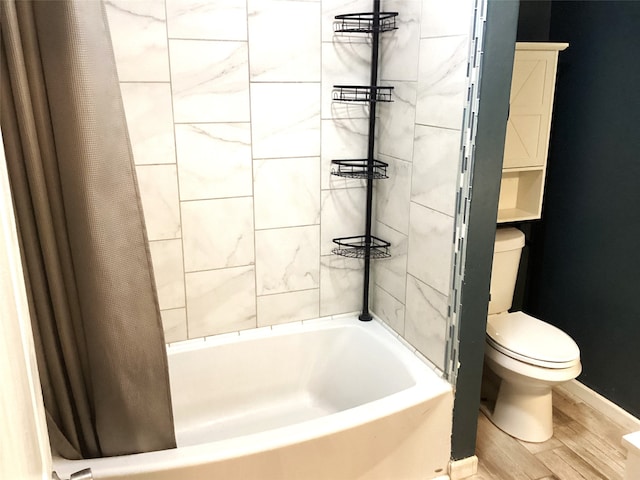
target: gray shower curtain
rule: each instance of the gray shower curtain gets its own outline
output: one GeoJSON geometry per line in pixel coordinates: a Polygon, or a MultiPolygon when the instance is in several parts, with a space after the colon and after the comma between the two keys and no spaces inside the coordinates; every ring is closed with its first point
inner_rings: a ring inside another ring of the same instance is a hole
{"type": "Polygon", "coordinates": [[[38,1],[27,0],[0,0],[1,56],[1,125],[19,232],[39,370],[52,448],[62,456],[73,459],[127,454],[175,447],[166,353],[147,240],[107,21],[102,3],[97,0],[38,1]]]}

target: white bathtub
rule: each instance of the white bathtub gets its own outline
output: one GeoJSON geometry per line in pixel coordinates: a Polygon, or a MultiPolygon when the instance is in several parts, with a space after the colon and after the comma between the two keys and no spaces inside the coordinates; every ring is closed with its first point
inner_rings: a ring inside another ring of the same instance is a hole
{"type": "Polygon", "coordinates": [[[386,327],[376,321],[360,323],[355,317],[314,320],[173,344],[168,349],[171,385],[178,449],[94,460],[72,461],[54,458],[54,468],[63,479],[79,469],[91,467],[95,479],[169,480],[236,479],[329,479],[381,479],[388,480],[445,478],[449,460],[453,397],[450,385],[439,377],[386,327]]]}

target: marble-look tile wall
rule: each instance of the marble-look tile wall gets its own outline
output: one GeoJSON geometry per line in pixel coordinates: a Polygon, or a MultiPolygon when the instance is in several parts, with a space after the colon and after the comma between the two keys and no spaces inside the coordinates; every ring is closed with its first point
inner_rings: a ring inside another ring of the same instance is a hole
{"type": "MultiPolygon", "coordinates": [[[[364,183],[329,175],[331,158],[365,158],[367,146],[368,112],[364,106],[332,103],[333,84],[369,84],[370,49],[368,36],[334,34],[332,21],[335,14],[371,10],[371,0],[106,0],[106,4],[146,219],[167,342],[357,310],[361,309],[362,261],[331,255],[332,237],[360,234],[364,228],[364,183]]],[[[383,10],[399,12],[399,30],[382,34],[380,81],[394,86],[394,103],[378,105],[378,158],[389,162],[389,179],[377,183],[375,234],[392,242],[392,259],[374,262],[373,310],[438,366],[443,367],[449,299],[453,221],[470,21],[474,12],[472,0],[383,0],[383,10]]]]}
{"type": "Polygon", "coordinates": [[[360,158],[367,154],[367,112],[364,107],[332,104],[333,83],[369,83],[370,45],[366,36],[338,36],[333,33],[334,14],[371,9],[370,0],[105,0],[147,225],[167,342],[359,310],[362,290],[362,261],[332,256],[332,237],[361,234],[364,228],[364,184],[330,176],[331,158],[360,158]]]}
{"type": "Polygon", "coordinates": [[[376,234],[392,243],[392,257],[374,263],[373,311],[377,314],[440,369],[444,370],[448,312],[450,301],[455,202],[458,185],[462,121],[467,90],[467,68],[470,27],[474,12],[474,2],[470,0],[419,0],[415,1],[385,0],[384,10],[399,11],[399,29],[382,37],[380,75],[383,83],[394,86],[394,103],[379,105],[378,158],[389,163],[389,179],[376,183],[376,234]]]}

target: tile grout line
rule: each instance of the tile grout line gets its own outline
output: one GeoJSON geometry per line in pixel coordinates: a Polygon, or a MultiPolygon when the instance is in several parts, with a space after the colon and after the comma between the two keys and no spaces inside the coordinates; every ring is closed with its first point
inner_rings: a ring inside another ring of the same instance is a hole
{"type": "Polygon", "coordinates": [[[254,295],[255,317],[255,328],[258,328],[259,323],[258,312],[258,260],[256,218],[255,178],[255,164],[256,158],[254,157],[253,114],[252,89],[251,68],[251,58],[250,51],[251,47],[250,36],[250,24],[249,19],[250,15],[249,6],[249,0],[245,0],[246,39],[247,51],[247,68],[248,84],[247,84],[249,100],[249,127],[250,139],[251,161],[251,187],[253,230],[254,275],[254,295]]]}
{"type": "Polygon", "coordinates": [[[168,26],[169,20],[167,5],[165,0],[163,2],[165,17],[166,50],[168,71],[169,75],[169,88],[171,108],[171,116],[172,124],[171,126],[174,148],[176,179],[176,183],[178,198],[178,210],[180,225],[180,239],[182,258],[181,257],[182,267],[182,285],[184,302],[186,339],[189,339],[189,311],[187,299],[187,282],[186,277],[185,248],[183,235],[182,204],[180,194],[180,179],[177,141],[176,137],[175,120],[175,114],[173,94],[173,78],[171,66],[171,61],[168,26]]]}
{"type": "Polygon", "coordinates": [[[323,207],[322,188],[323,172],[322,174],[323,156],[323,134],[324,132],[322,114],[323,97],[323,77],[322,73],[323,67],[323,51],[322,44],[323,24],[324,18],[322,10],[322,1],[319,4],[319,34],[320,38],[319,53],[319,67],[320,79],[319,86],[320,90],[319,101],[319,133],[320,137],[319,142],[319,161],[318,166],[319,174],[318,197],[318,219],[319,223],[318,234],[318,256],[317,260],[318,274],[318,290],[317,307],[318,316],[319,318],[322,310],[322,286],[323,274],[321,253],[322,239],[322,213],[323,207]]]}

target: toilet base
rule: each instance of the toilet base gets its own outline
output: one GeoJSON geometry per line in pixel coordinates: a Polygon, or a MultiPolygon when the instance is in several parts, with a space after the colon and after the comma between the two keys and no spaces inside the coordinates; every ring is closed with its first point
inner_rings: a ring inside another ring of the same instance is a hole
{"type": "Polygon", "coordinates": [[[489,408],[482,408],[491,422],[506,433],[523,441],[537,443],[543,442],[551,438],[553,434],[552,411],[552,391],[550,386],[542,385],[529,386],[520,384],[514,384],[502,379],[492,412],[489,408]]]}
{"type": "Polygon", "coordinates": [[[546,368],[532,365],[525,363],[503,354],[487,343],[485,347],[485,365],[497,378],[499,382],[494,408],[488,414],[489,419],[502,430],[512,436],[524,441],[537,443],[546,441],[553,436],[552,409],[552,388],[577,377],[581,371],[581,363],[577,360],[569,364],[564,368],[546,368]]]}

